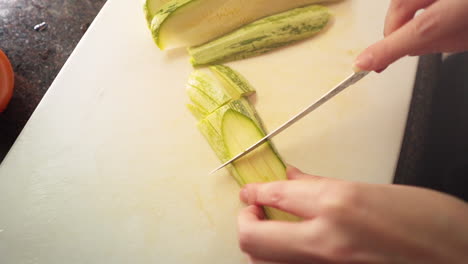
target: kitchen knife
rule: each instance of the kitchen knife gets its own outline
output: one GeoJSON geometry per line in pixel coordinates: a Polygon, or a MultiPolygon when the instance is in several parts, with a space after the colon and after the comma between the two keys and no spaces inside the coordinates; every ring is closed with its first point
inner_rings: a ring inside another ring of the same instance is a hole
{"type": "Polygon", "coordinates": [[[286,122],[277,128],[257,142],[218,167],[209,174],[213,174],[233,162],[249,153],[267,141],[280,133],[325,103],[345,89],[359,81],[369,73],[369,71],[364,71],[356,69],[353,73],[323,96],[319,99],[294,116],[286,122]]]}

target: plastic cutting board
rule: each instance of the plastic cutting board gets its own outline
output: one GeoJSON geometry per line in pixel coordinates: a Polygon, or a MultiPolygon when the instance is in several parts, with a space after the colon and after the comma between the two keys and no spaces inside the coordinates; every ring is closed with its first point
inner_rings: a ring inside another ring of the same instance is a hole
{"type": "MultiPolygon", "coordinates": [[[[225,171],[212,175],[207,174],[220,163],[196,128],[196,121],[186,109],[185,81],[192,70],[184,49],[160,52],[153,43],[142,12],[142,3],[134,0],[109,0],[106,4],[55,80],[0,168],[0,263],[152,263],[231,264],[246,263],[246,259],[238,248],[236,230],[236,212],[243,206],[238,200],[238,187],[225,171]]],[[[397,161],[407,116],[417,63],[416,58],[405,58],[380,74],[372,74],[277,137],[274,141],[285,161],[313,174],[351,180],[380,183],[391,182],[397,161]]],[[[255,105],[267,128],[271,130],[317,98],[349,74],[354,57],[368,45],[382,37],[383,20],[389,1],[348,0],[330,6],[335,18],[326,32],[314,38],[263,56],[228,64],[246,77],[257,90],[255,105]]]]}

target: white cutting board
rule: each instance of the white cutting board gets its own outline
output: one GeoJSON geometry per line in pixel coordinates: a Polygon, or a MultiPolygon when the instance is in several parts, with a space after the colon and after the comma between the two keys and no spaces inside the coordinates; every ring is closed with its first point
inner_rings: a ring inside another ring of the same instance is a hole
{"type": "MultiPolygon", "coordinates": [[[[184,50],[160,52],[153,43],[145,22],[140,2],[132,0],[109,0],[60,73],[0,168],[0,263],[204,263],[245,263],[245,258],[238,248],[236,233],[236,214],[242,205],[238,200],[238,187],[226,172],[207,175],[219,162],[195,127],[195,121],[185,107],[187,100],[184,85],[191,68],[184,50]]],[[[286,161],[314,174],[345,179],[379,183],[391,182],[400,148],[416,69],[416,59],[404,59],[380,75],[372,74],[276,138],[275,143],[286,161]]],[[[268,129],[272,129],[328,90],[351,72],[351,63],[360,50],[381,37],[385,11],[389,1],[349,0],[331,7],[336,19],[325,33],[315,38],[264,56],[228,64],[247,77],[257,89],[256,106],[268,129]]]]}

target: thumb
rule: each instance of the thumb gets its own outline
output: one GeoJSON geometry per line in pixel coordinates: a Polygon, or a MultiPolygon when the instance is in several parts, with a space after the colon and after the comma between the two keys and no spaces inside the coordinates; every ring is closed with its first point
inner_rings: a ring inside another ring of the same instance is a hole
{"type": "Polygon", "coordinates": [[[286,168],[286,170],[287,178],[290,180],[301,180],[318,179],[322,177],[307,174],[303,172],[299,169],[295,167],[288,164],[286,168]]]}

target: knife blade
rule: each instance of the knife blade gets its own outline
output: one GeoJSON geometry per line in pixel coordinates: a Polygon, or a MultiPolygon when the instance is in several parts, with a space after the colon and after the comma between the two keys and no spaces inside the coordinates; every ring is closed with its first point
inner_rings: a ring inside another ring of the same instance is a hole
{"type": "Polygon", "coordinates": [[[254,150],[261,145],[270,139],[282,132],[301,119],[325,103],[338,94],[342,91],[356,83],[364,77],[370,72],[356,69],[355,71],[340,83],[316,101],[311,104],[290,119],[280,126],[268,134],[257,142],[246,149],[210,172],[212,174],[218,171],[254,150]]]}

